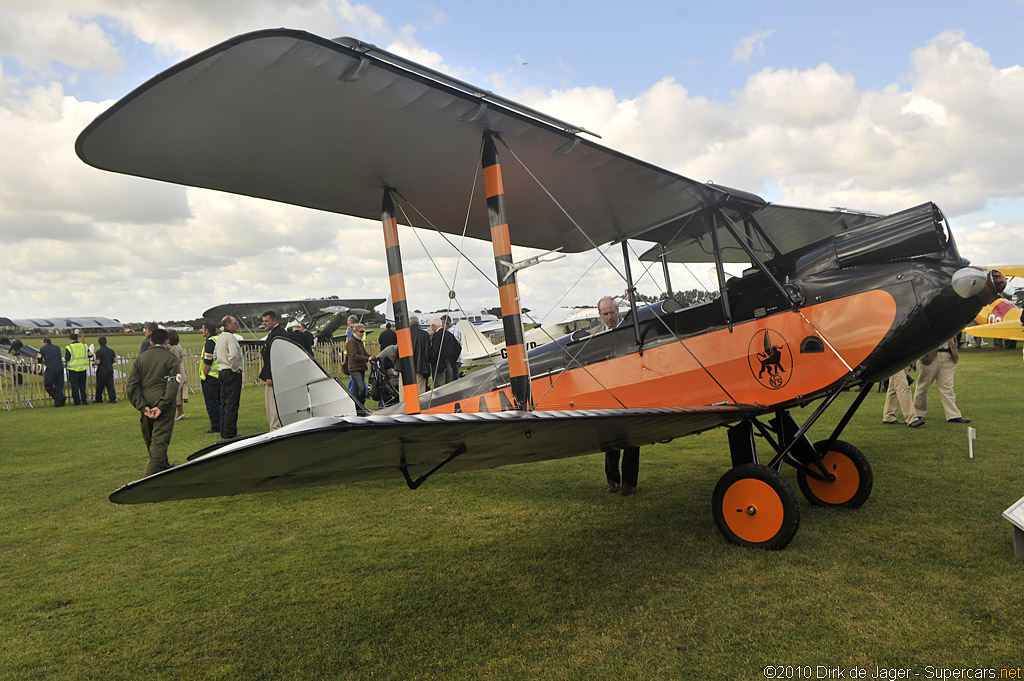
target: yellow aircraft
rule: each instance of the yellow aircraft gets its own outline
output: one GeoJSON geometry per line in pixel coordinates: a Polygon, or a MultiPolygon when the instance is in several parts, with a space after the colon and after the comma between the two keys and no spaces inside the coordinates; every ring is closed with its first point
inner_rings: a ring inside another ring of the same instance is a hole
{"type": "MultiPolygon", "coordinates": [[[[963,331],[971,336],[1016,341],[1024,341],[1024,328],[1021,317],[1022,310],[1009,301],[1003,298],[999,298],[983,308],[974,319],[975,325],[966,327],[963,331]]],[[[1007,277],[1024,277],[1024,265],[998,267],[1007,277]]]]}

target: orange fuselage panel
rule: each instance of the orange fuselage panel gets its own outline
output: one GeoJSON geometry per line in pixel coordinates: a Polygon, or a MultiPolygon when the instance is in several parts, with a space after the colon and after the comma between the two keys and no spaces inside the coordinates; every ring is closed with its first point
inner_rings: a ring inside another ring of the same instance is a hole
{"type": "MultiPolygon", "coordinates": [[[[532,396],[537,410],[629,408],[648,407],[690,407],[721,403],[774,405],[794,400],[832,385],[868,357],[891,328],[896,315],[896,300],[885,290],[874,290],[735,325],[731,330],[723,329],[644,349],[643,355],[637,352],[532,379],[532,396]]],[[[460,398],[424,409],[424,413],[496,411],[511,409],[512,399],[507,386],[484,394],[460,398]]]]}

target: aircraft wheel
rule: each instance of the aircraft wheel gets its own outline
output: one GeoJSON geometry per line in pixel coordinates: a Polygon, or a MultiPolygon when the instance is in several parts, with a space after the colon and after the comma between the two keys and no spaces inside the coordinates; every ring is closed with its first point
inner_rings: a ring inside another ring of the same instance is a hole
{"type": "Polygon", "coordinates": [[[781,550],[792,540],[799,526],[800,516],[800,503],[793,488],[778,471],[759,464],[744,464],[735,467],[724,474],[715,487],[712,500],[712,511],[717,526],[728,541],[741,546],[771,550],[781,550]]]}
{"type": "Polygon", "coordinates": [[[803,470],[798,470],[797,475],[798,484],[805,497],[814,505],[847,508],[858,508],[869,498],[873,487],[873,475],[871,467],[865,455],[856,447],[848,442],[836,440],[829,451],[823,451],[827,441],[818,441],[814,446],[821,456],[826,469],[836,478],[832,481],[822,481],[809,476],[803,470]]]}

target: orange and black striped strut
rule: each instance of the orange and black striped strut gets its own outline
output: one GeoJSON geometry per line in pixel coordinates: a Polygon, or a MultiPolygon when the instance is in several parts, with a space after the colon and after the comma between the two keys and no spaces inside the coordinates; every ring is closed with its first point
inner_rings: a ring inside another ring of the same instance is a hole
{"type": "Polygon", "coordinates": [[[496,269],[503,324],[505,334],[510,385],[517,410],[528,410],[532,405],[531,384],[524,342],[524,336],[516,275],[514,271],[506,278],[513,263],[501,168],[492,135],[485,132],[482,159],[482,165],[492,245],[496,269]]]}
{"type": "Polygon", "coordinates": [[[385,187],[381,212],[391,295],[393,303],[399,354],[399,370],[401,375],[403,396],[407,414],[420,414],[420,405],[415,372],[408,309],[395,211],[390,188],[385,187]]]}

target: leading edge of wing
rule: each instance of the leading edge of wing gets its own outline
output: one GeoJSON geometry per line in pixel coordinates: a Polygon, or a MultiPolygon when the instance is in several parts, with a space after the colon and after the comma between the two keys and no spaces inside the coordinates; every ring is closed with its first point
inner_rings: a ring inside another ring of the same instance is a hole
{"type": "Polygon", "coordinates": [[[309,299],[274,301],[258,301],[238,303],[223,303],[210,308],[203,312],[203,318],[212,321],[219,321],[224,315],[259,316],[266,310],[273,310],[279,315],[300,312],[307,314],[318,312],[324,307],[335,306],[343,306],[349,308],[367,309],[371,310],[385,302],[387,298],[321,298],[319,299],[309,299]]]}
{"type": "Polygon", "coordinates": [[[980,325],[969,326],[964,329],[964,333],[977,337],[1020,341],[1024,341],[1024,326],[1021,319],[1014,319],[980,325]]]}
{"type": "MultiPolygon", "coordinates": [[[[574,252],[653,229],[725,196],[724,189],[701,183],[597,144],[579,135],[581,128],[569,125],[356,41],[331,41],[302,31],[275,29],[242,35],[211,48],[150,79],[98,117],[79,135],[75,150],[84,162],[105,170],[278,201],[379,221],[384,187],[394,188],[413,209],[397,216],[402,223],[461,234],[466,224],[467,196],[479,173],[482,136],[486,131],[498,136],[536,177],[526,172],[499,143],[514,244],[574,252]],[[557,198],[560,207],[537,187],[538,180],[557,198]]],[[[478,191],[470,203],[469,237],[489,239],[486,198],[478,191]]]]}
{"type": "Polygon", "coordinates": [[[508,411],[495,413],[312,418],[260,435],[233,441],[184,464],[128,484],[111,493],[110,500],[121,505],[240,494],[373,479],[402,478],[404,469],[411,479],[429,473],[441,463],[440,472],[454,472],[583,455],[611,449],[651,444],[721,426],[764,411],[750,405],[718,405],[692,408],[531,412],[508,411]]]}

